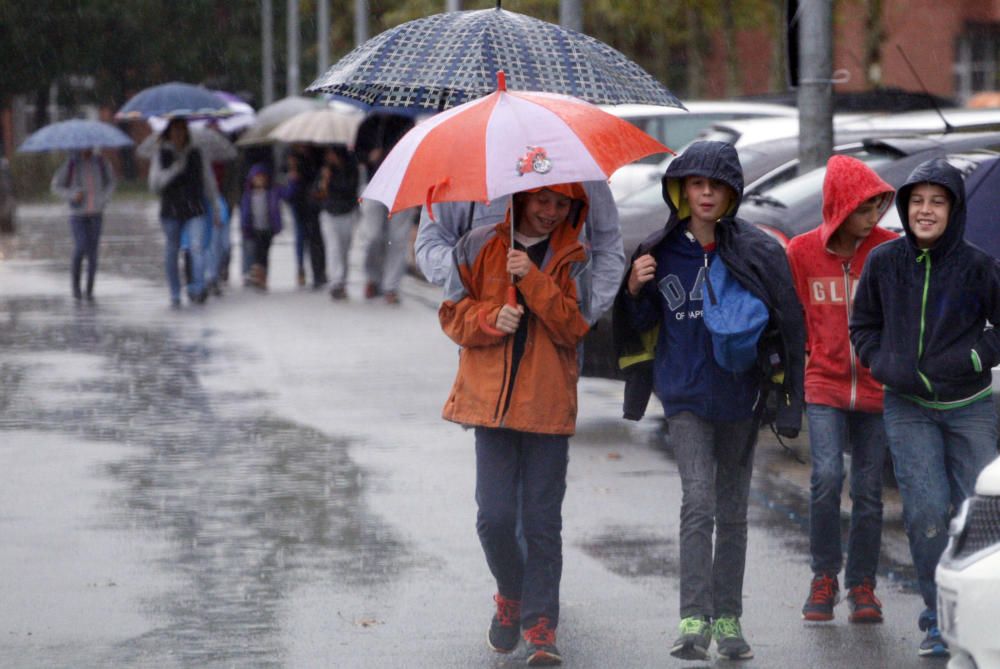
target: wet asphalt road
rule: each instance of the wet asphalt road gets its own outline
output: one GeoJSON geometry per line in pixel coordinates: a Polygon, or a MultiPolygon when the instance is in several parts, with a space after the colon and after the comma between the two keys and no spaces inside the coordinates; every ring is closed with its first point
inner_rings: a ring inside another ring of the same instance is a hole
{"type": "MultiPolygon", "coordinates": [[[[0,241],[0,667],[521,667],[522,657],[492,655],[483,644],[493,590],[474,531],[472,436],[438,418],[457,363],[454,348],[436,327],[436,290],[407,278],[400,307],[364,302],[355,271],[346,305],[292,285],[290,234],[284,233],[273,250],[272,288],[266,296],[232,285],[224,298],[174,312],[168,309],[154,204],[124,197],[106,216],[96,304],[73,304],[68,285],[69,234],[60,206],[23,206],[17,235],[0,241]]],[[[654,420],[628,425],[619,419],[620,384],[587,378],[581,382],[579,434],[573,439],[564,529],[565,559],[559,644],[568,667],[726,666],[728,662],[684,663],[666,654],[677,623],[676,543],[680,480],[654,420]]],[[[883,626],[849,626],[843,605],[830,625],[804,626],[798,615],[809,577],[802,491],[806,470],[771,443],[762,443],[753,495],[744,625],[757,656],[744,667],[944,667],[943,663],[916,658],[918,597],[912,593],[898,526],[888,530],[879,592],[888,613],[883,626]]]]}

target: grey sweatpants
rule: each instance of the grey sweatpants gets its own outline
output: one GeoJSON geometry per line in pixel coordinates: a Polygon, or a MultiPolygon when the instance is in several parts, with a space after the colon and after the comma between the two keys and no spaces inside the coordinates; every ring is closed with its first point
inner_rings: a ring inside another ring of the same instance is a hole
{"type": "Polygon", "coordinates": [[[741,616],[743,583],[747,542],[747,509],[756,434],[751,435],[754,420],[730,422],[710,422],[689,412],[682,412],[669,418],[669,434],[682,484],[680,540],[680,617],[703,616],[714,618],[725,616],[741,616]],[[713,552],[713,529],[716,533],[713,552]]]}

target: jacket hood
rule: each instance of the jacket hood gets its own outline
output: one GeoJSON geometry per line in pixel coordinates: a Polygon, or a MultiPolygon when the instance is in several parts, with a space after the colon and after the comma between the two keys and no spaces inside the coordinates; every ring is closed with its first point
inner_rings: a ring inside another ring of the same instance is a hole
{"type": "Polygon", "coordinates": [[[912,232],[908,218],[908,203],[911,192],[915,186],[925,183],[937,184],[947,189],[952,195],[952,199],[948,224],[942,236],[933,247],[935,255],[943,255],[964,239],[964,233],[966,217],[966,203],[964,181],[961,173],[944,159],[936,158],[920,164],[911,173],[904,184],[899,188],[896,203],[906,238],[913,247],[917,248],[916,239],[912,232]]]}
{"type": "Polygon", "coordinates": [[[670,162],[662,179],[662,192],[664,200],[679,219],[689,218],[691,211],[688,203],[682,196],[683,178],[690,176],[700,176],[718,180],[728,185],[735,192],[735,198],[724,216],[730,217],[735,216],[742,199],[744,185],[743,174],[737,151],[731,144],[715,141],[698,141],[691,144],[678,156],[670,162]]]}
{"type": "Polygon", "coordinates": [[[252,183],[253,179],[260,174],[264,174],[270,177],[271,175],[271,171],[266,163],[259,162],[252,165],[248,172],[246,182],[248,185],[252,183]]]}
{"type": "Polygon", "coordinates": [[[822,209],[823,219],[819,236],[825,249],[829,240],[855,209],[874,196],[883,196],[878,207],[880,221],[891,204],[894,189],[861,160],[849,156],[835,155],[828,160],[823,186],[823,204],[822,209]]]}

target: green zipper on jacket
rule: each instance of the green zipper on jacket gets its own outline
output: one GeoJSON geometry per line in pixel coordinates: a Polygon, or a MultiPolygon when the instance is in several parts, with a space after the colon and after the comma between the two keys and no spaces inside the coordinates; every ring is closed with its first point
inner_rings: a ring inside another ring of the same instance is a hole
{"type": "MultiPolygon", "coordinates": [[[[920,323],[918,347],[918,365],[922,358],[924,347],[924,340],[926,325],[926,310],[931,272],[931,258],[929,249],[923,249],[917,259],[917,263],[925,263],[925,274],[922,294],[920,323]]],[[[917,372],[921,380],[929,392],[934,393],[933,388],[928,378],[920,371],[918,366],[917,372]]]]}

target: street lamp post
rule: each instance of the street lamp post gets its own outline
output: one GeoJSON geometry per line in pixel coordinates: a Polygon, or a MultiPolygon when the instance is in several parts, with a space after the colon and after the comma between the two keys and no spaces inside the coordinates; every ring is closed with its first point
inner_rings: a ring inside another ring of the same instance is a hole
{"type": "Polygon", "coordinates": [[[359,45],[368,40],[368,0],[355,0],[355,24],[354,28],[355,44],[359,45]]]}
{"type": "Polygon", "coordinates": [[[287,61],[287,71],[286,92],[287,96],[299,95],[301,89],[300,82],[300,65],[299,61],[300,51],[299,39],[300,35],[299,28],[299,13],[298,0],[287,0],[287,61]]]}
{"type": "Polygon", "coordinates": [[[583,32],[583,12],[580,0],[560,0],[560,9],[559,22],[562,27],[579,32],[583,32]]]}
{"type": "Polygon", "coordinates": [[[262,104],[266,105],[274,102],[274,52],[273,29],[273,15],[272,0],[261,0],[261,15],[262,63],[262,104]]]}
{"type": "Polygon", "coordinates": [[[804,0],[799,3],[798,27],[799,33],[799,64],[798,101],[800,125],[799,142],[799,174],[825,164],[833,149],[832,111],[832,0],[804,0]]]}
{"type": "Polygon", "coordinates": [[[317,0],[317,77],[325,73],[329,66],[330,20],[330,9],[329,0],[317,0]]]}

